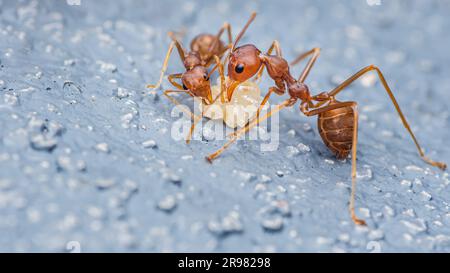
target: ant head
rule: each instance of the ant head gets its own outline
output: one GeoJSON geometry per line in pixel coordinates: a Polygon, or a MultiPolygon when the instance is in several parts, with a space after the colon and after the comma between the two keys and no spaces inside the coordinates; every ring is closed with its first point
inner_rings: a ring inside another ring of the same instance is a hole
{"type": "Polygon", "coordinates": [[[210,80],[208,72],[206,68],[202,66],[195,66],[194,68],[184,73],[182,78],[183,86],[184,90],[190,90],[193,95],[197,97],[200,97],[212,103],[212,95],[210,85],[210,80]]]}
{"type": "Polygon", "coordinates": [[[231,80],[238,82],[243,82],[249,79],[255,75],[259,70],[262,64],[261,58],[260,57],[261,51],[254,46],[255,45],[244,45],[235,49],[230,55],[228,67],[228,75],[231,80]]]}
{"type": "Polygon", "coordinates": [[[193,69],[193,68],[202,64],[201,58],[199,53],[197,52],[190,52],[185,56],[184,65],[187,70],[193,69]]]}

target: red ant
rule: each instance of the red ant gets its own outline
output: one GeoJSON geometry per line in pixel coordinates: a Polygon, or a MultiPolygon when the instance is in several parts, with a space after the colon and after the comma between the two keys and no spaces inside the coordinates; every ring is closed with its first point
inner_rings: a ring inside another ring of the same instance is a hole
{"type": "Polygon", "coordinates": [[[352,188],[349,207],[352,220],[359,225],[366,225],[365,221],[360,219],[356,216],[354,207],[356,187],[356,163],[358,128],[358,116],[357,103],[353,101],[341,102],[335,98],[338,94],[352,83],[368,72],[375,71],[396,109],[405,127],[411,136],[418,150],[420,156],[426,163],[444,170],[447,164],[434,161],[426,157],[423,151],[405,118],[384,76],[379,68],[373,65],[365,67],[331,91],[312,96],[308,87],[304,82],[320,53],[320,49],[314,49],[298,58],[301,59],[312,53],[312,57],[298,79],[296,79],[291,75],[288,62],[281,56],[281,52],[278,47],[278,43],[274,42],[273,47],[277,48],[277,55],[271,55],[270,51],[264,55],[256,46],[249,44],[241,46],[233,50],[229,56],[228,73],[229,78],[235,82],[227,89],[228,95],[232,94],[236,86],[257,74],[261,76],[262,70],[266,66],[267,73],[274,80],[275,86],[270,88],[261,105],[265,105],[271,94],[283,95],[287,90],[290,97],[260,119],[259,115],[245,127],[235,132],[231,140],[214,153],[206,158],[210,163],[242,135],[261,122],[284,108],[293,106],[300,100],[300,111],[307,116],[318,116],[318,124],[319,132],[324,143],[338,159],[346,159],[352,153],[352,188]]]}
{"type": "MultiPolygon", "coordinates": [[[[183,73],[172,74],[168,76],[169,82],[178,90],[165,90],[164,95],[172,102],[176,105],[180,105],[180,102],[168,94],[175,93],[185,93],[193,97],[200,97],[205,105],[212,105],[220,97],[225,90],[225,79],[223,69],[223,65],[219,59],[232,47],[232,36],[230,24],[226,23],[219,31],[217,35],[207,34],[200,34],[193,39],[190,45],[191,51],[187,53],[173,33],[168,33],[172,40],[165,58],[159,81],[156,85],[148,85],[147,88],[158,89],[161,84],[168,66],[169,59],[175,45],[186,71],[183,73]],[[210,78],[213,73],[218,67],[221,81],[222,92],[214,100],[212,97],[210,78]],[[227,46],[220,39],[225,30],[227,30],[229,42],[227,46]],[[212,65],[213,61],[217,64],[208,73],[208,68],[212,65]],[[181,79],[181,84],[176,82],[175,79],[181,79]]],[[[192,125],[191,130],[186,142],[189,143],[195,128],[196,120],[202,119],[188,110],[188,113],[194,121],[192,125]]],[[[250,18],[236,39],[235,44],[240,40],[249,26],[256,16],[253,12],[250,18]]]]}

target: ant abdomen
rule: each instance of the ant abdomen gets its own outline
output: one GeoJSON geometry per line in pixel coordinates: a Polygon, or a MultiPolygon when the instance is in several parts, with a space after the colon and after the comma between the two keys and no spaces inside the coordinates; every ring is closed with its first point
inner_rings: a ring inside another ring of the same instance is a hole
{"type": "Polygon", "coordinates": [[[224,43],[220,40],[217,40],[217,36],[210,34],[200,34],[193,39],[190,46],[191,47],[191,51],[198,52],[202,61],[205,63],[209,62],[214,55],[220,56],[224,51],[226,47],[224,43]]]}
{"type": "MultiPolygon", "coordinates": [[[[330,110],[318,115],[318,129],[323,142],[338,159],[343,159],[347,158],[352,148],[354,127],[354,114],[352,106],[330,110]]],[[[337,103],[339,102],[332,102],[331,105],[337,103]]]]}

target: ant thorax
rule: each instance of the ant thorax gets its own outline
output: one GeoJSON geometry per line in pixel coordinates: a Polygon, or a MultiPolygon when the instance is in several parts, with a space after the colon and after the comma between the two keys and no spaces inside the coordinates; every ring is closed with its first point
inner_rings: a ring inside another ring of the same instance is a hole
{"type": "MultiPolygon", "coordinates": [[[[199,111],[204,111],[204,117],[214,120],[223,120],[226,125],[231,128],[244,127],[248,122],[254,118],[263,99],[260,89],[256,83],[252,81],[247,81],[242,83],[238,86],[233,94],[231,101],[227,102],[226,96],[226,92],[223,92],[223,98],[221,95],[221,90],[220,79],[218,79],[216,84],[211,87],[212,96],[215,100],[213,104],[207,105],[204,104],[201,98],[194,98],[195,104],[199,111]]],[[[262,111],[268,110],[269,104],[266,104],[262,111]]],[[[226,78],[227,84],[228,82],[228,78],[226,78]]]]}

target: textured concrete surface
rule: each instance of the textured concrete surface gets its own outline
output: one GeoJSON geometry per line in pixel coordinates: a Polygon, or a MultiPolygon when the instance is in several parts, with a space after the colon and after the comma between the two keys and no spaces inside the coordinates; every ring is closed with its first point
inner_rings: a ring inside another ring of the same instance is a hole
{"type": "MultiPolygon", "coordinates": [[[[167,30],[186,30],[185,44],[199,32],[216,32],[225,20],[233,24],[235,32],[244,24],[252,10],[260,12],[243,42],[251,41],[265,50],[273,39],[279,39],[287,59],[314,46],[323,47],[323,53],[307,82],[314,93],[328,90],[365,65],[376,63],[383,70],[421,143],[431,157],[450,163],[449,137],[450,39],[450,1],[380,1],[380,5],[370,5],[364,0],[342,1],[170,1],[81,1],[81,6],[72,6],[63,1],[0,1],[0,251],[66,252],[81,247],[80,251],[219,252],[267,251],[272,252],[353,252],[384,251],[450,252],[450,180],[448,174],[425,165],[418,157],[412,142],[401,124],[380,84],[371,75],[353,86],[340,97],[360,102],[360,143],[358,155],[359,184],[356,203],[358,214],[368,221],[368,227],[356,227],[351,223],[347,210],[350,182],[350,162],[335,161],[322,143],[316,129],[316,119],[300,116],[297,107],[280,113],[280,147],[277,151],[260,153],[260,141],[241,141],[213,165],[206,164],[204,156],[221,145],[223,141],[194,141],[190,146],[170,138],[172,105],[159,92],[149,93],[144,84],[156,81],[169,41],[166,35],[167,30]]],[[[181,63],[174,57],[168,72],[182,71],[181,63]]],[[[270,82],[264,81],[260,88],[267,89],[270,82]]]]}

